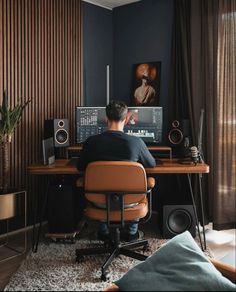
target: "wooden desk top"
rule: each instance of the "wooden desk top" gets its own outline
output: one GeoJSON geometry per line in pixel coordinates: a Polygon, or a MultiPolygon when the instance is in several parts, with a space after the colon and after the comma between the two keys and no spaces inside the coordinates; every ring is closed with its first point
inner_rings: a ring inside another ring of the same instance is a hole
{"type": "MultiPolygon", "coordinates": [[[[193,164],[182,164],[178,162],[178,159],[174,159],[170,160],[171,159],[159,159],[163,163],[153,168],[146,168],[146,174],[163,174],[167,173],[171,174],[204,173],[209,173],[209,165],[204,163],[195,165],[193,164]]],[[[56,160],[55,164],[49,165],[38,164],[32,165],[27,168],[29,173],[33,175],[48,175],[63,174],[68,175],[81,174],[82,172],[77,169],[70,160],[62,159],[64,160],[56,160]]]]}
{"type": "MultiPolygon", "coordinates": [[[[157,150],[164,151],[171,151],[172,148],[167,146],[148,146],[149,151],[150,150],[154,150],[159,151],[157,150]]],[[[76,146],[71,146],[67,147],[67,151],[78,151],[82,150],[82,145],[78,145],[76,146]]]]}

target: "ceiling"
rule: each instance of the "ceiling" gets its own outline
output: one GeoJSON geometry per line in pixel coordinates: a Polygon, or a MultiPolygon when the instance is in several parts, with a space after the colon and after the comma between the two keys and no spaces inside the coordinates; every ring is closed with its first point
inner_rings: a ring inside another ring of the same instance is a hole
{"type": "Polygon", "coordinates": [[[100,6],[104,8],[111,9],[112,9],[116,7],[132,3],[142,1],[140,0],[82,0],[85,2],[91,3],[100,6]]]}

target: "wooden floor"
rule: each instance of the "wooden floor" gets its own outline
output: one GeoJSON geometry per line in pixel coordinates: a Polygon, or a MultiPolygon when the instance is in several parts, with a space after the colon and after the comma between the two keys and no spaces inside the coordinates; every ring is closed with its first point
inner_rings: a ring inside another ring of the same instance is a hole
{"type": "MultiPolygon", "coordinates": [[[[27,252],[23,255],[18,256],[12,259],[0,262],[0,291],[3,291],[5,286],[9,281],[11,277],[17,270],[25,258],[31,246],[32,231],[28,231],[27,234],[27,252]]],[[[20,250],[20,251],[23,250],[24,246],[24,236],[20,234],[16,235],[10,236],[9,241],[9,245],[20,250]]],[[[17,254],[17,253],[12,251],[7,248],[3,247],[0,246],[0,261],[4,258],[17,254]]],[[[3,241],[3,239],[1,239],[1,245],[3,241]]]]}
{"type": "Polygon", "coordinates": [[[228,264],[232,265],[236,267],[236,229],[234,229],[218,231],[210,229],[206,229],[206,238],[208,247],[209,247],[213,254],[214,258],[228,264]]]}
{"type": "MultiPolygon", "coordinates": [[[[236,236],[236,229],[231,230],[221,231],[220,232],[209,229],[206,229],[207,244],[210,248],[216,258],[220,259],[228,254],[232,254],[232,245],[235,250],[236,236]],[[229,234],[230,236],[228,241],[220,242],[216,242],[221,238],[225,238],[225,234],[229,234]]],[[[3,291],[5,287],[9,281],[11,277],[17,270],[25,258],[27,253],[25,255],[6,261],[0,263],[0,291],[3,291]]],[[[10,240],[11,244],[15,245],[15,246],[20,244],[22,247],[23,239],[22,235],[18,235],[11,236],[10,240]]],[[[27,250],[29,251],[31,248],[32,236],[32,232],[31,230],[27,232],[28,244],[27,250]]],[[[11,252],[2,247],[0,247],[0,261],[3,256],[7,256],[11,252]]],[[[147,224],[145,228],[154,228],[153,224],[150,224],[150,226],[147,224]]]]}

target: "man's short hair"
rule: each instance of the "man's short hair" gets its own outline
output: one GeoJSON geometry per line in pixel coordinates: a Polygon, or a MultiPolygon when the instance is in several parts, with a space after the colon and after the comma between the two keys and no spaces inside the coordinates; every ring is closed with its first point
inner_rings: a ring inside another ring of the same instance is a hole
{"type": "Polygon", "coordinates": [[[123,121],[127,115],[128,111],[128,107],[127,106],[124,102],[120,101],[111,101],[106,107],[106,113],[108,120],[113,121],[120,122],[118,121],[123,121]]]}

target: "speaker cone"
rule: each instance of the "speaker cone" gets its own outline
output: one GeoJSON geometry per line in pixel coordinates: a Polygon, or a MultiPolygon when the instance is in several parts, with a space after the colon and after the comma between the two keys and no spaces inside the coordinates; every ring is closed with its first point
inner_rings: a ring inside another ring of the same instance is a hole
{"type": "Polygon", "coordinates": [[[67,131],[64,129],[58,129],[55,133],[55,140],[56,140],[58,144],[65,144],[68,140],[68,136],[69,136],[67,131]]]}
{"type": "Polygon", "coordinates": [[[192,219],[190,214],[185,210],[181,209],[177,210],[175,210],[169,214],[167,225],[171,232],[178,234],[183,232],[189,229],[192,223],[192,219]]]}
{"type": "Polygon", "coordinates": [[[177,145],[181,143],[183,139],[183,134],[181,130],[177,128],[172,129],[169,133],[168,138],[171,143],[175,145],[177,145]]]}

